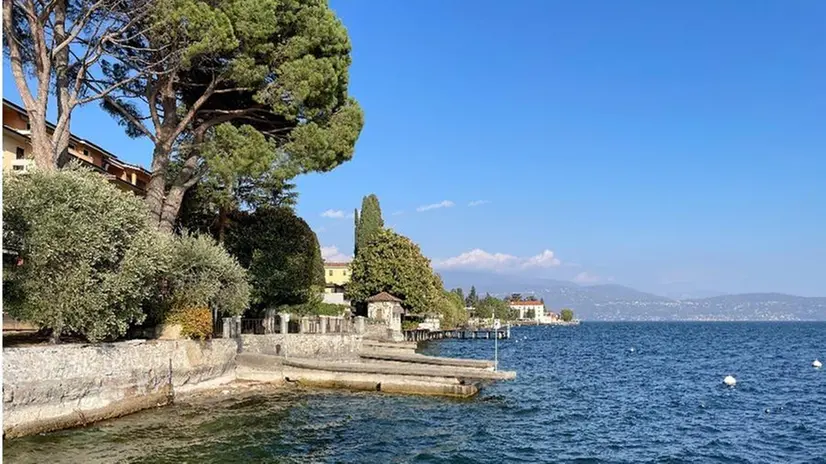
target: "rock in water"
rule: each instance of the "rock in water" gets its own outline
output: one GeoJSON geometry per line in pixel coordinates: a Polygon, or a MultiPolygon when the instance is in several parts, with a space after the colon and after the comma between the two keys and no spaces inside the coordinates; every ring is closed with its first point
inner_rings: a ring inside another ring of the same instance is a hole
{"type": "Polygon", "coordinates": [[[729,375],[730,376],[726,376],[723,381],[727,386],[732,386],[736,385],[736,380],[733,376],[729,375]]]}

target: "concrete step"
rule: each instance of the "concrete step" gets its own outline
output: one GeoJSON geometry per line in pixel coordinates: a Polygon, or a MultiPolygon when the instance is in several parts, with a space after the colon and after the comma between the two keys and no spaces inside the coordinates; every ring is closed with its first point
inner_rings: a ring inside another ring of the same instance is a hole
{"type": "Polygon", "coordinates": [[[384,361],[392,361],[417,364],[432,365],[449,366],[482,369],[491,369],[495,366],[493,361],[470,359],[436,357],[417,354],[409,354],[387,351],[376,351],[372,352],[361,352],[360,357],[364,359],[384,361]]]}
{"type": "Polygon", "coordinates": [[[375,349],[396,349],[415,350],[417,347],[417,343],[413,342],[387,342],[371,340],[364,339],[362,343],[363,347],[375,349]]]}
{"type": "Polygon", "coordinates": [[[466,380],[507,380],[516,378],[516,373],[511,371],[492,371],[483,369],[451,366],[389,363],[373,362],[332,362],[301,358],[289,358],[282,361],[283,365],[298,368],[339,372],[369,374],[379,374],[423,377],[454,378],[466,380]]]}

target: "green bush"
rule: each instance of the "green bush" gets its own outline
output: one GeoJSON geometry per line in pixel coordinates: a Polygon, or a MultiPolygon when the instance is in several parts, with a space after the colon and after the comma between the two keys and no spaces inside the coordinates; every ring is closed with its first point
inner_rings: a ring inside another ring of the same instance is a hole
{"type": "Polygon", "coordinates": [[[202,307],[200,308],[187,308],[174,310],[168,313],[166,320],[166,324],[181,324],[181,335],[188,338],[205,339],[211,337],[213,329],[212,313],[208,308],[202,307]]]}
{"type": "Polygon", "coordinates": [[[568,322],[572,321],[574,316],[574,314],[572,310],[567,308],[563,308],[560,313],[560,317],[563,321],[568,322]]]}
{"type": "Polygon", "coordinates": [[[247,279],[247,273],[227,251],[221,247],[210,237],[197,235],[184,235],[171,239],[166,278],[161,289],[161,305],[164,313],[182,308],[208,308],[220,314],[229,315],[241,315],[248,306],[250,297],[250,289],[247,279]]]}
{"type": "Polygon", "coordinates": [[[138,323],[144,320],[143,304],[154,294],[159,276],[165,272],[163,242],[147,221],[147,210],[143,201],[132,194],[121,191],[98,174],[74,165],[59,171],[34,171],[27,174],[3,176],[4,243],[18,252],[23,264],[9,266],[4,271],[4,309],[15,319],[24,320],[52,330],[54,342],[61,333],[78,333],[92,342],[123,335],[131,323],[138,323]]]}
{"type": "Polygon", "coordinates": [[[278,308],[278,312],[293,314],[299,316],[325,315],[328,316],[341,316],[349,311],[349,307],[342,305],[322,302],[321,289],[317,287],[313,287],[312,293],[307,302],[293,305],[283,305],[278,308]]]}
{"type": "Polygon", "coordinates": [[[287,305],[293,306],[309,303],[320,291],[324,284],[324,272],[319,243],[315,234],[305,221],[288,208],[260,208],[251,214],[244,212],[234,214],[232,223],[227,232],[224,245],[248,272],[252,288],[252,298],[256,309],[275,308],[287,305]]]}

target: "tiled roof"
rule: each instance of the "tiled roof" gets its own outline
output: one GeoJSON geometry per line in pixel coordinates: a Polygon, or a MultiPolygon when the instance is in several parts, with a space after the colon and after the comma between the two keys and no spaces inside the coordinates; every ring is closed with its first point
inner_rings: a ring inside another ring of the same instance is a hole
{"type": "Polygon", "coordinates": [[[540,301],[508,301],[509,305],[514,305],[533,306],[539,306],[544,304],[540,301]]]}
{"type": "Polygon", "coordinates": [[[402,300],[386,292],[382,292],[378,294],[371,297],[366,300],[368,302],[397,302],[401,304],[402,300]]]}
{"type": "Polygon", "coordinates": [[[351,263],[347,262],[326,262],[325,260],[324,265],[326,267],[349,267],[351,263]]]}

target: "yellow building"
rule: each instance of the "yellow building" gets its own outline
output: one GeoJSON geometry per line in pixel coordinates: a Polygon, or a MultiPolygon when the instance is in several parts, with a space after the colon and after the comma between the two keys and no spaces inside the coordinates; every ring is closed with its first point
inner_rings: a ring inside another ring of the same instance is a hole
{"type": "Polygon", "coordinates": [[[344,287],[350,281],[350,263],[338,262],[325,262],[324,265],[325,281],[326,285],[325,290],[326,293],[336,293],[343,292],[344,287]]]}
{"type": "MultiPolygon", "coordinates": [[[[68,152],[77,160],[106,176],[121,189],[143,196],[151,175],[149,171],[140,166],[127,163],[119,159],[113,154],[90,142],[71,134],[68,152]]],[[[30,129],[27,113],[24,108],[4,99],[3,104],[3,171],[11,171],[24,172],[32,166],[33,161],[31,157],[30,129]]],[[[53,125],[49,124],[49,130],[53,129],[53,125]]]]}

